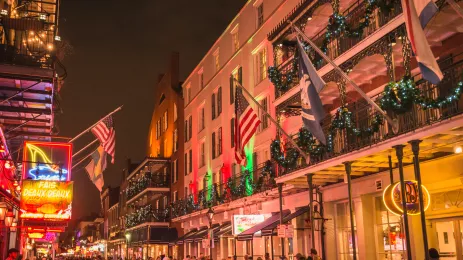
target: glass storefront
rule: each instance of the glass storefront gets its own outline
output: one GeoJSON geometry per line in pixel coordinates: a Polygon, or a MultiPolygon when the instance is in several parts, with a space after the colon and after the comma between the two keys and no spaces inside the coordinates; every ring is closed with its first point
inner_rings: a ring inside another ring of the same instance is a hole
{"type": "Polygon", "coordinates": [[[382,201],[382,197],[376,197],[375,200],[376,210],[375,215],[376,219],[375,223],[376,223],[377,244],[378,259],[388,259],[399,260],[404,259],[406,246],[405,245],[405,237],[403,231],[403,225],[402,218],[389,212],[382,201]]]}
{"type": "MultiPolygon", "coordinates": [[[[336,220],[335,224],[337,241],[338,253],[338,260],[348,260],[353,259],[353,244],[351,232],[350,217],[349,207],[347,202],[343,203],[336,204],[335,211],[336,209],[336,220]]],[[[356,241],[358,240],[356,230],[355,233],[355,237],[356,241]]],[[[356,248],[358,253],[358,242],[356,248]]],[[[355,225],[355,217],[354,213],[354,224],[355,225]]],[[[357,228],[354,226],[354,230],[357,228]]]]}

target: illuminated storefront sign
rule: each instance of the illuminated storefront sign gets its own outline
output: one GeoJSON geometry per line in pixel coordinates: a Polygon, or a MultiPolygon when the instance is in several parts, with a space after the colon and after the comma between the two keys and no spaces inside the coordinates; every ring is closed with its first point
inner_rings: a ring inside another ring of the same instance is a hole
{"type": "Polygon", "coordinates": [[[72,144],[68,143],[38,142],[32,142],[26,141],[24,145],[24,159],[25,161],[23,165],[23,179],[42,180],[52,180],[69,181],[71,176],[72,158],[72,144]]]}
{"type": "Polygon", "coordinates": [[[31,239],[41,239],[45,237],[45,233],[27,233],[27,237],[31,239]]]}
{"type": "Polygon", "coordinates": [[[20,204],[20,217],[24,219],[49,219],[68,220],[71,218],[73,191],[73,182],[46,181],[28,180],[24,180],[22,186],[22,190],[20,204]]]}
{"type": "Polygon", "coordinates": [[[265,219],[264,215],[234,215],[233,218],[233,235],[237,235],[259,223],[263,222],[265,219]]]}
{"type": "MultiPolygon", "coordinates": [[[[401,216],[403,212],[401,190],[400,182],[397,182],[390,185],[384,190],[383,197],[383,201],[387,209],[392,213],[401,216]]],[[[416,181],[412,180],[405,180],[406,194],[406,199],[407,215],[420,215],[420,204],[418,194],[418,186],[416,181]]],[[[429,192],[426,187],[422,185],[424,208],[426,211],[430,205],[430,196],[429,192]]]]}

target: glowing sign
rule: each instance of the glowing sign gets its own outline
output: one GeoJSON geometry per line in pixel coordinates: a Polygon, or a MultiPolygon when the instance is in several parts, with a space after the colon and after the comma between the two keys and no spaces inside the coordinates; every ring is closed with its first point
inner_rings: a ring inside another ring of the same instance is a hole
{"type": "Polygon", "coordinates": [[[73,182],[48,181],[24,180],[22,184],[22,190],[20,204],[20,217],[24,219],[44,219],[65,220],[69,220],[71,217],[73,190],[73,182]]]}
{"type": "Polygon", "coordinates": [[[27,141],[24,145],[24,158],[25,162],[23,164],[23,179],[42,180],[69,181],[71,176],[72,158],[72,144],[68,143],[38,142],[33,142],[27,141]]]}
{"type": "Polygon", "coordinates": [[[41,239],[45,237],[45,233],[29,233],[27,234],[28,238],[35,239],[41,239]]]}
{"type": "Polygon", "coordinates": [[[264,221],[265,219],[264,215],[234,215],[233,218],[233,235],[237,235],[250,228],[264,221]]]}
{"type": "MultiPolygon", "coordinates": [[[[383,201],[387,209],[392,213],[396,215],[403,215],[402,199],[400,182],[396,182],[386,187],[383,194],[383,201]]],[[[407,215],[420,215],[420,204],[418,194],[418,186],[416,181],[412,180],[405,180],[406,194],[406,199],[407,215]]],[[[426,187],[422,185],[424,208],[425,212],[430,205],[430,196],[429,192],[426,187]]]]}

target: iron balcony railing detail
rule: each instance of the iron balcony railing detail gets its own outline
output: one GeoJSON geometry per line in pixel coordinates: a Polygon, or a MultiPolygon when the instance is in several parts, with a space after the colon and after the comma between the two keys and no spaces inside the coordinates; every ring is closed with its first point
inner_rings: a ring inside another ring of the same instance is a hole
{"type": "MultiPolygon", "coordinates": [[[[284,175],[306,167],[320,163],[329,159],[371,146],[384,141],[441,121],[463,113],[463,100],[457,100],[438,108],[434,108],[424,109],[416,104],[407,112],[398,114],[391,111],[387,111],[390,116],[397,119],[399,123],[399,129],[397,133],[393,133],[391,126],[385,121],[379,127],[378,131],[370,135],[356,135],[346,130],[338,130],[333,139],[332,151],[326,151],[316,156],[311,157],[310,165],[306,164],[305,160],[299,159],[295,167],[288,168],[278,167],[278,175],[284,175]]],[[[463,81],[463,60],[450,66],[443,70],[444,78],[438,85],[434,85],[422,79],[421,75],[413,76],[416,86],[424,96],[433,99],[440,97],[447,97],[454,89],[459,82],[463,81]]],[[[354,102],[350,102],[347,108],[352,114],[352,122],[354,122],[354,127],[360,129],[368,129],[373,127],[373,121],[376,111],[363,99],[354,102]]],[[[330,126],[335,116],[328,115],[323,122],[323,129],[326,136],[330,134],[330,126]]],[[[381,93],[371,98],[378,103],[382,96],[381,93]]],[[[286,150],[292,147],[289,141],[286,145],[286,150]]]]}
{"type": "Polygon", "coordinates": [[[272,163],[269,161],[264,164],[258,166],[252,171],[245,171],[236,176],[230,177],[225,183],[213,184],[209,187],[201,190],[194,194],[190,194],[187,198],[178,200],[172,203],[172,218],[179,217],[200,210],[230,202],[242,198],[255,194],[276,188],[274,169],[272,163]]]}
{"type": "Polygon", "coordinates": [[[127,190],[127,199],[129,200],[145,190],[149,188],[169,188],[169,175],[164,173],[162,169],[158,172],[152,173],[146,173],[142,176],[136,180],[130,181],[127,190]]]}
{"type": "MultiPolygon", "coordinates": [[[[371,15],[369,24],[358,37],[352,37],[342,33],[332,38],[327,46],[327,56],[333,60],[349,50],[382,27],[402,12],[400,1],[395,1],[393,7],[390,12],[381,11],[380,8],[376,8],[371,15]]],[[[346,18],[346,23],[355,29],[365,19],[366,1],[357,1],[343,12],[343,14],[346,18]]],[[[295,57],[293,56],[278,66],[278,70],[284,75],[294,70],[294,66],[298,64],[291,61],[295,57]]],[[[314,49],[308,48],[308,55],[315,61],[314,65],[318,71],[319,70],[328,63],[312,50],[314,49]]],[[[327,30],[325,28],[312,37],[312,41],[320,48],[323,44],[327,30]]],[[[291,89],[298,85],[299,81],[296,77],[288,88],[282,91],[275,88],[275,97],[278,98],[291,89]]]]}

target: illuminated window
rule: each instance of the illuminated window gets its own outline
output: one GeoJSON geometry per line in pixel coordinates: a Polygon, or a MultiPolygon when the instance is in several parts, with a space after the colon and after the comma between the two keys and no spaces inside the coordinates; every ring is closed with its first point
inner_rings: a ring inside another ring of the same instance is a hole
{"type": "Polygon", "coordinates": [[[176,159],[172,164],[172,183],[176,183],[178,179],[178,167],[177,169],[178,165],[178,161],[176,159]]]}
{"type": "Polygon", "coordinates": [[[174,191],[173,193],[172,200],[174,202],[178,200],[178,191],[174,191]]]}
{"type": "Polygon", "coordinates": [[[232,40],[233,52],[234,52],[238,51],[240,47],[239,38],[238,30],[238,26],[232,31],[231,36],[232,36],[232,40]]]}
{"type": "Polygon", "coordinates": [[[173,107],[174,111],[174,116],[173,114],[174,118],[174,122],[176,122],[178,117],[178,115],[177,106],[175,102],[173,107]]]}
{"type": "Polygon", "coordinates": [[[166,111],[164,112],[163,121],[163,132],[167,131],[168,125],[168,112],[166,111]]]}
{"type": "Polygon", "coordinates": [[[264,46],[255,56],[255,68],[256,82],[257,84],[267,78],[267,52],[265,47],[264,46]]]}
{"type": "Polygon", "coordinates": [[[198,119],[199,117],[198,132],[201,132],[205,127],[205,109],[203,105],[199,110],[198,119]]]}
{"type": "Polygon", "coordinates": [[[200,145],[199,158],[200,158],[199,162],[199,166],[202,167],[205,165],[205,142],[202,142],[200,145]]]}
{"type": "Polygon", "coordinates": [[[382,197],[376,197],[375,200],[376,224],[378,235],[382,236],[378,240],[378,249],[379,259],[402,259],[405,255],[406,246],[405,241],[405,237],[404,233],[402,229],[403,226],[401,217],[393,214],[388,211],[383,202],[382,197]]]}
{"type": "Polygon", "coordinates": [[[214,54],[213,57],[214,55],[214,62],[215,70],[217,73],[220,69],[219,53],[219,49],[217,49],[214,54]]]}
{"type": "Polygon", "coordinates": [[[236,88],[234,80],[237,80],[241,85],[242,83],[242,68],[240,67],[230,75],[230,104],[232,104],[234,103],[235,93],[236,88]]]}
{"type": "MultiPolygon", "coordinates": [[[[353,253],[353,248],[351,228],[350,221],[350,214],[349,207],[347,202],[343,203],[336,204],[335,211],[336,220],[335,222],[337,243],[338,245],[338,253],[340,259],[350,259],[353,253]]],[[[355,232],[355,239],[358,240],[356,230],[355,232]]],[[[358,254],[358,243],[356,243],[356,249],[358,254]]],[[[354,217],[354,223],[355,225],[355,214],[354,217]]],[[[357,228],[354,225],[354,230],[357,228]]]]}
{"type": "Polygon", "coordinates": [[[175,153],[178,149],[178,131],[176,128],[173,133],[173,147],[175,153]]]}
{"type": "Polygon", "coordinates": [[[201,70],[198,74],[199,78],[199,83],[200,89],[203,89],[204,87],[204,74],[202,70],[201,68],[201,70]]]}
{"type": "Polygon", "coordinates": [[[264,21],[264,7],[262,2],[257,8],[257,26],[258,28],[263,25],[264,21]]]}

